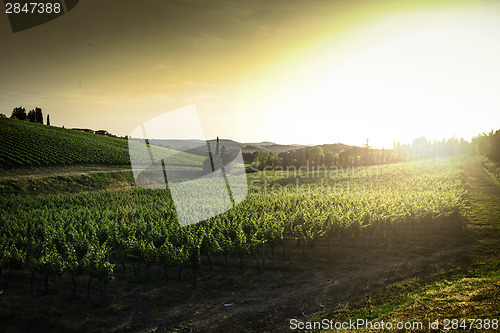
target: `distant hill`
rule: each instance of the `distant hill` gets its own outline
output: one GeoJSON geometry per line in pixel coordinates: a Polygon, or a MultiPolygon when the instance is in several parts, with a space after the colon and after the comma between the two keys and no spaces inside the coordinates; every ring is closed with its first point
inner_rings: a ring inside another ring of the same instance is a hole
{"type": "MultiPolygon", "coordinates": [[[[301,144],[284,145],[267,142],[262,143],[248,143],[240,144],[243,153],[252,153],[259,150],[264,150],[273,153],[289,153],[291,154],[301,152],[303,151],[305,153],[305,148],[317,147],[313,145],[299,145],[301,144]]],[[[334,144],[330,144],[316,145],[322,148],[324,153],[331,152],[335,154],[339,153],[352,146],[339,143],[334,144]]]]}
{"type": "Polygon", "coordinates": [[[318,146],[322,148],[324,153],[331,152],[335,154],[337,154],[345,150],[346,149],[353,147],[345,144],[339,143],[335,143],[337,144],[325,144],[318,146]]]}
{"type": "Polygon", "coordinates": [[[260,143],[244,143],[240,144],[241,149],[243,153],[252,153],[259,150],[264,150],[273,153],[280,153],[292,150],[296,150],[301,149],[306,147],[310,147],[310,145],[301,145],[297,144],[287,145],[278,144],[271,142],[262,142],[260,143]]]}
{"type": "Polygon", "coordinates": [[[277,143],[266,141],[262,141],[264,142],[252,143],[244,143],[241,145],[250,145],[262,147],[263,146],[275,145],[277,143]]]}
{"type": "MultiPolygon", "coordinates": [[[[313,146],[305,146],[298,149],[293,149],[279,153],[278,156],[284,160],[286,164],[290,164],[292,160],[306,160],[306,149],[313,146]]],[[[325,156],[328,152],[332,152],[334,154],[338,154],[347,149],[353,147],[340,143],[334,144],[327,144],[315,146],[313,147],[321,147],[325,156]]]]}
{"type": "MultiPolygon", "coordinates": [[[[301,151],[306,148],[315,147],[312,145],[288,144],[290,145],[278,144],[268,141],[257,143],[239,143],[235,141],[226,139],[221,139],[221,141],[227,142],[231,142],[239,146],[243,154],[253,153],[256,151],[262,150],[274,153],[280,153],[301,151]]],[[[202,156],[206,155],[205,141],[200,143],[199,147],[195,148],[191,148],[188,146],[193,145],[194,140],[177,140],[157,139],[149,139],[150,144],[175,150],[184,151],[188,153],[202,156]],[[183,144],[184,141],[186,142],[185,148],[183,144]]],[[[336,144],[328,144],[320,145],[323,149],[324,153],[331,151],[334,153],[339,153],[350,146],[338,143],[336,144]]]]}
{"type": "MultiPolygon", "coordinates": [[[[227,139],[221,139],[221,141],[234,143],[240,147],[242,153],[252,153],[259,150],[263,150],[274,153],[279,153],[303,148],[312,146],[298,144],[286,145],[277,144],[272,142],[250,143],[241,143],[227,139]]],[[[178,140],[156,139],[150,139],[148,143],[158,146],[168,148],[172,148],[192,154],[204,156],[206,155],[206,142],[203,141],[197,148],[191,148],[188,146],[192,145],[195,140],[178,140]],[[183,148],[183,142],[186,141],[186,146],[183,148]]],[[[211,141],[216,141],[212,139],[211,141]]]]}
{"type": "MultiPolygon", "coordinates": [[[[130,164],[128,140],[81,131],[67,129],[35,123],[6,118],[0,120],[0,168],[7,168],[23,166],[59,165],[80,164],[94,164],[125,165],[130,164]]],[[[193,165],[201,166],[204,160],[202,157],[170,150],[167,148],[152,146],[154,154],[170,156],[171,164],[193,165]]],[[[150,158],[145,152],[143,157],[146,162],[150,158]]]]}

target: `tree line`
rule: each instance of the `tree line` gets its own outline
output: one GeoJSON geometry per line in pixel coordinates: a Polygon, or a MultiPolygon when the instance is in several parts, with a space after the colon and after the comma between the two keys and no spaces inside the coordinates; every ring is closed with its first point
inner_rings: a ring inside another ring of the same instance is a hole
{"type": "MultiPolygon", "coordinates": [[[[454,137],[449,139],[437,140],[432,141],[423,137],[415,139],[411,144],[394,143],[393,149],[376,149],[370,146],[367,138],[364,146],[349,146],[340,144],[326,145],[305,148],[278,153],[275,153],[264,150],[258,150],[252,153],[243,153],[244,162],[249,164],[254,171],[287,168],[293,167],[298,168],[305,167],[308,169],[320,167],[332,168],[339,167],[350,167],[375,165],[427,158],[455,155],[472,152],[473,148],[470,142],[462,138],[458,139],[454,137]]],[[[496,139],[487,139],[483,144],[485,147],[496,139]]],[[[483,150],[490,149],[482,147],[483,150]]]]}
{"type": "MultiPolygon", "coordinates": [[[[33,109],[27,112],[25,108],[20,106],[21,107],[16,107],[14,108],[10,117],[12,119],[16,119],[26,121],[43,124],[43,116],[42,109],[38,107],[36,107],[33,109]]],[[[50,126],[50,117],[51,116],[47,115],[46,122],[46,124],[50,126]]],[[[0,114],[0,118],[6,118],[8,117],[4,114],[0,114]]]]}
{"type": "Polygon", "coordinates": [[[472,143],[475,150],[479,155],[484,156],[495,162],[500,162],[500,130],[493,131],[493,130],[488,133],[483,133],[473,138],[472,143]]]}

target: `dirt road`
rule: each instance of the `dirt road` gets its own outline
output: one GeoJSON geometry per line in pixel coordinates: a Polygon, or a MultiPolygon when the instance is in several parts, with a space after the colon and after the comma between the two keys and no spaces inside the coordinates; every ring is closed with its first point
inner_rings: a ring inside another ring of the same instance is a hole
{"type": "Polygon", "coordinates": [[[81,165],[83,166],[70,166],[66,168],[62,167],[46,168],[38,170],[39,169],[34,169],[4,170],[0,175],[0,179],[15,179],[33,177],[47,177],[66,176],[82,174],[105,173],[119,172],[128,171],[132,171],[130,166],[125,166],[121,167],[112,166],[108,167],[102,166],[92,167],[81,165]]]}

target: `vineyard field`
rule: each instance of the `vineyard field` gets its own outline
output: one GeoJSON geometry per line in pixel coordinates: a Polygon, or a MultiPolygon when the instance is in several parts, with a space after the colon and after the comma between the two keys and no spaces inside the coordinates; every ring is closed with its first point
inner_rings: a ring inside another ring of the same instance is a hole
{"type": "MultiPolygon", "coordinates": [[[[484,258],[484,253],[494,253],[499,235],[497,229],[481,229],[472,222],[489,209],[473,208],[472,200],[492,207],[486,199],[477,200],[478,190],[475,173],[494,191],[495,184],[491,184],[478,163],[465,156],[461,156],[337,170],[263,171],[237,177],[246,177],[249,193],[242,202],[223,214],[185,227],[180,226],[169,190],[142,189],[136,186],[131,171],[44,176],[0,179],[0,290],[0,304],[5,307],[0,316],[12,332],[17,329],[17,320],[27,320],[29,328],[37,327],[41,315],[26,309],[40,308],[54,318],[45,331],[120,330],[123,321],[133,317],[137,322],[130,327],[143,328],[145,324],[172,330],[176,327],[210,327],[211,332],[238,329],[242,331],[270,331],[283,326],[292,315],[311,319],[333,315],[337,318],[374,318],[388,312],[387,304],[403,304],[410,294],[416,300],[423,290],[428,293],[430,277],[439,285],[453,276],[479,279],[481,288],[488,288],[498,263],[484,258]],[[466,267],[480,260],[470,275],[466,267]],[[374,298],[373,308],[366,303],[367,295],[374,298]],[[231,320],[218,320],[220,313],[229,315],[231,320]],[[179,311],[187,315],[179,318],[179,311]]],[[[453,288],[467,288],[468,284],[457,282],[453,288]]],[[[206,198],[211,204],[217,198],[206,198]]],[[[207,209],[200,204],[196,209],[207,209]]]]}
{"type": "Polygon", "coordinates": [[[462,184],[460,163],[455,160],[441,159],[382,166],[373,171],[360,168],[350,172],[320,175],[314,172],[287,175],[282,172],[270,171],[248,175],[249,195],[243,202],[231,210],[201,223],[182,228],[177,221],[174,205],[168,191],[133,188],[75,193],[71,192],[34,196],[1,195],[0,229],[1,266],[4,271],[28,270],[48,278],[62,274],[81,275],[107,282],[112,281],[116,265],[134,264],[164,267],[166,272],[172,267],[185,267],[197,272],[202,257],[254,257],[260,265],[271,252],[286,255],[290,248],[299,247],[304,253],[320,246],[380,247],[393,242],[403,242],[419,234],[431,233],[435,230],[452,227],[459,228],[464,217],[464,200],[466,192],[462,184]]]}
{"type": "MultiPolygon", "coordinates": [[[[11,119],[0,119],[0,169],[6,169],[20,167],[35,167],[53,165],[91,164],[116,165],[130,165],[128,141],[124,139],[50,126],[11,119]]],[[[204,158],[196,155],[180,152],[176,152],[175,156],[171,156],[168,161],[172,164],[202,166],[204,158]]],[[[170,149],[156,146],[152,146],[153,152],[159,155],[172,155],[170,149]]],[[[143,156],[144,160],[148,160],[150,156],[143,156]]]]}

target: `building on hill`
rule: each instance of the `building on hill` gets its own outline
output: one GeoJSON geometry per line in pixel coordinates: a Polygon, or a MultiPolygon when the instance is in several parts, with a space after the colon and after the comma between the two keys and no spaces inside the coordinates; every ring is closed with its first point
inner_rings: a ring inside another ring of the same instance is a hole
{"type": "Polygon", "coordinates": [[[90,129],[80,128],[71,128],[71,130],[74,130],[84,132],[91,133],[95,133],[94,130],[90,129]]]}
{"type": "Polygon", "coordinates": [[[105,130],[99,130],[95,131],[91,129],[83,128],[71,128],[71,130],[73,130],[90,133],[100,135],[116,137],[117,136],[112,135],[112,134],[105,130]]]}

